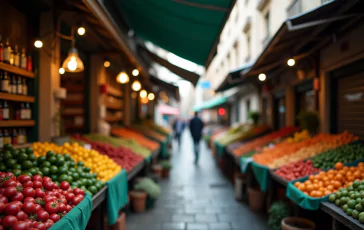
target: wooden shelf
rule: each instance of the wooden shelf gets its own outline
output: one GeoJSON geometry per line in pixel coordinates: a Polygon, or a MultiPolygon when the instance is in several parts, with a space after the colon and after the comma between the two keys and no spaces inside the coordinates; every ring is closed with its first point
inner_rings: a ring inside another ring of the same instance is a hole
{"type": "Polygon", "coordinates": [[[22,77],[34,78],[34,73],[18,67],[12,66],[12,65],[0,62],[0,69],[6,71],[19,75],[24,76],[22,77]]]}
{"type": "Polygon", "coordinates": [[[109,103],[105,103],[105,107],[108,109],[116,110],[120,110],[124,107],[120,104],[115,104],[109,103]]]}
{"type": "Polygon", "coordinates": [[[64,105],[84,105],[84,100],[63,100],[62,103],[64,105]]]}
{"type": "Polygon", "coordinates": [[[67,92],[78,92],[80,93],[84,91],[85,89],[86,88],[82,85],[67,85],[63,88],[66,88],[67,92]]]}
{"type": "Polygon", "coordinates": [[[68,129],[74,129],[72,130],[77,129],[84,129],[84,125],[65,125],[65,128],[68,129]]]}
{"type": "Polygon", "coordinates": [[[25,102],[34,103],[35,99],[35,97],[31,96],[20,95],[7,93],[0,92],[0,99],[5,100],[14,101],[25,102]]]}
{"type": "Polygon", "coordinates": [[[107,122],[111,123],[116,122],[118,122],[124,120],[120,117],[106,117],[104,120],[107,122]]]}
{"type": "Polygon", "coordinates": [[[35,125],[35,121],[33,120],[3,120],[1,121],[0,122],[0,127],[31,127],[35,125]]]}
{"type": "Polygon", "coordinates": [[[26,144],[16,145],[12,147],[15,149],[26,148],[31,147],[32,143],[27,143],[26,144]]]}
{"type": "Polygon", "coordinates": [[[121,91],[110,86],[108,86],[107,91],[108,91],[107,93],[112,96],[118,97],[122,97],[123,96],[121,91]]]}
{"type": "Polygon", "coordinates": [[[84,115],[83,111],[81,114],[81,112],[77,112],[75,113],[63,113],[62,116],[65,117],[82,116],[84,116],[84,115]]]}

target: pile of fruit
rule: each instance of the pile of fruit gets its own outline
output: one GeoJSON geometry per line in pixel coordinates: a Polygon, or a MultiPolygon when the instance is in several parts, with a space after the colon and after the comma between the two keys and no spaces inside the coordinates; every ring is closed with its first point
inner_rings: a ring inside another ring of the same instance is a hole
{"type": "Polygon", "coordinates": [[[173,133],[172,130],[166,127],[163,127],[156,124],[152,121],[145,120],[144,122],[143,120],[143,125],[146,126],[147,126],[152,129],[164,135],[171,135],[173,133]]]}
{"type": "Polygon", "coordinates": [[[299,128],[291,127],[287,127],[275,132],[270,133],[261,137],[255,139],[245,144],[243,144],[237,148],[236,148],[232,151],[234,155],[241,156],[252,151],[256,150],[256,149],[272,142],[276,139],[279,138],[289,135],[297,131],[298,129],[299,128]]]}
{"type": "Polygon", "coordinates": [[[158,149],[159,145],[158,143],[149,139],[142,135],[137,132],[124,128],[116,128],[111,130],[112,135],[120,137],[126,139],[132,139],[136,140],[139,144],[153,151],[157,149],[158,149]]]}
{"type": "Polygon", "coordinates": [[[264,125],[260,126],[247,125],[243,125],[236,133],[235,131],[231,133],[228,132],[227,134],[222,136],[216,140],[218,143],[224,146],[225,146],[237,141],[242,141],[252,137],[256,136],[265,132],[269,129],[269,127],[264,125]]]}
{"type": "Polygon", "coordinates": [[[342,162],[345,164],[354,161],[362,159],[364,159],[364,144],[358,144],[350,144],[342,146],[338,148],[327,151],[316,156],[312,158],[313,163],[316,168],[326,169],[334,167],[335,163],[338,162],[342,162]]]}
{"type": "Polygon", "coordinates": [[[306,139],[310,138],[310,135],[308,131],[306,130],[301,130],[303,131],[294,133],[293,137],[290,137],[285,140],[286,141],[292,143],[296,143],[306,139]]]}
{"type": "Polygon", "coordinates": [[[342,162],[335,163],[335,169],[331,169],[326,172],[322,171],[315,175],[310,175],[307,181],[302,182],[297,182],[293,185],[306,194],[312,197],[320,197],[328,195],[334,192],[337,192],[339,188],[345,188],[352,185],[355,180],[360,180],[364,179],[364,162],[359,163],[355,168],[354,166],[350,167],[344,166],[342,162]]]}
{"type": "Polygon", "coordinates": [[[164,142],[166,140],[166,136],[159,133],[145,126],[139,125],[134,125],[133,124],[132,129],[138,132],[140,132],[151,138],[160,142],[164,142]]]}
{"type": "Polygon", "coordinates": [[[313,137],[296,143],[284,142],[280,143],[276,145],[272,148],[266,149],[259,154],[255,154],[253,157],[254,161],[262,165],[268,166],[270,168],[278,168],[286,164],[313,157],[320,153],[330,150],[357,140],[358,138],[355,136],[346,132],[342,132],[344,133],[334,135],[330,134],[320,134],[313,137]]]}
{"type": "Polygon", "coordinates": [[[283,166],[277,170],[276,169],[275,174],[288,181],[290,181],[303,177],[316,173],[320,171],[321,170],[314,167],[313,168],[313,164],[311,160],[303,161],[304,160],[288,164],[283,166]]]}
{"type": "Polygon", "coordinates": [[[129,149],[133,152],[145,158],[149,156],[151,154],[151,150],[140,145],[137,141],[130,139],[125,139],[114,137],[107,136],[99,134],[91,134],[86,136],[90,141],[94,141],[109,144],[118,147],[122,146],[129,149]]]}
{"type": "Polygon", "coordinates": [[[59,186],[48,177],[42,177],[39,175],[35,175],[31,177],[27,175],[23,175],[16,177],[11,173],[0,172],[0,212],[1,216],[0,229],[11,229],[15,230],[22,229],[38,229],[42,230],[51,228],[53,224],[57,222],[62,218],[78,204],[84,199],[85,192],[82,189],[76,188],[72,190],[69,183],[65,181],[61,182],[59,186]]]}
{"type": "Polygon", "coordinates": [[[138,164],[145,159],[142,157],[132,152],[131,150],[124,147],[118,147],[118,148],[111,145],[97,142],[91,141],[85,137],[77,136],[73,136],[73,138],[77,141],[81,141],[90,144],[94,150],[98,151],[100,153],[108,156],[112,159],[119,165],[123,168],[128,172],[132,169],[138,164]]]}
{"type": "Polygon", "coordinates": [[[41,143],[37,142],[32,144],[32,147],[36,156],[47,156],[48,151],[65,155],[65,154],[69,154],[72,159],[77,162],[82,162],[81,165],[85,164],[84,165],[90,168],[90,173],[96,173],[98,179],[104,182],[108,181],[115,176],[121,171],[121,167],[118,165],[111,159],[107,156],[101,154],[95,150],[90,150],[83,147],[76,143],[71,144],[67,142],[60,146],[53,143],[41,143]]]}
{"type": "Polygon", "coordinates": [[[335,203],[337,206],[342,208],[344,212],[356,219],[357,219],[362,223],[364,224],[364,181],[361,181],[357,180],[352,183],[352,185],[346,188],[340,188],[336,193],[332,194],[329,196],[329,200],[331,203],[335,203]]]}

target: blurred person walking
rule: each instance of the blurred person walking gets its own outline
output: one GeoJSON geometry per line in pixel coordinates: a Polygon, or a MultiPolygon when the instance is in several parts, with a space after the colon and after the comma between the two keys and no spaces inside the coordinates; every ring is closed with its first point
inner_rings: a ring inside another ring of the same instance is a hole
{"type": "Polygon", "coordinates": [[[189,126],[190,130],[193,140],[194,144],[195,160],[195,164],[199,163],[198,162],[199,156],[200,146],[199,146],[202,135],[202,132],[204,124],[203,124],[202,120],[198,117],[198,113],[196,111],[194,116],[195,117],[191,119],[190,122],[189,126]]]}
{"type": "Polygon", "coordinates": [[[185,127],[185,122],[181,119],[178,117],[174,123],[173,126],[174,133],[175,139],[177,139],[178,144],[178,148],[182,147],[181,146],[181,138],[183,131],[185,127]]]}

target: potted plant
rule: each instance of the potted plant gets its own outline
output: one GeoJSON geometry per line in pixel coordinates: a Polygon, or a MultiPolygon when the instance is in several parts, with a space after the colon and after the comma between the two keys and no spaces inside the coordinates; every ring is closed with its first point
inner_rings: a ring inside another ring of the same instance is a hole
{"type": "Polygon", "coordinates": [[[260,113],[256,111],[253,111],[249,112],[249,119],[252,120],[253,124],[256,125],[259,123],[260,115],[260,113]]]}
{"type": "Polygon", "coordinates": [[[163,178],[168,178],[169,176],[170,168],[171,170],[172,166],[170,162],[168,161],[163,161],[159,164],[162,166],[162,174],[163,178]]]}

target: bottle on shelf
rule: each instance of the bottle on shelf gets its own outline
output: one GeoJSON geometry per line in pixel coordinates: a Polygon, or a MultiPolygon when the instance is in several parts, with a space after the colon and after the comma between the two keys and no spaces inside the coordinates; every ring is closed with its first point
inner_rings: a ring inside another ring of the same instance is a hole
{"type": "Polygon", "coordinates": [[[21,103],[20,112],[20,120],[25,120],[25,103],[21,103]]]}
{"type": "Polygon", "coordinates": [[[16,44],[14,48],[14,53],[13,51],[14,59],[14,64],[16,67],[20,67],[20,55],[18,45],[16,44]]]}
{"type": "Polygon", "coordinates": [[[5,70],[3,73],[2,81],[1,82],[1,91],[7,93],[9,93],[9,79],[8,74],[5,70]]]}
{"type": "Polygon", "coordinates": [[[29,55],[27,59],[27,68],[26,69],[31,72],[33,71],[33,68],[32,57],[29,55]]]}
{"type": "Polygon", "coordinates": [[[22,51],[20,59],[20,68],[25,69],[27,69],[27,58],[25,48],[23,48],[22,51]]]}
{"type": "Polygon", "coordinates": [[[25,119],[30,120],[31,119],[31,115],[32,111],[31,112],[30,104],[28,103],[25,104],[25,108],[26,114],[25,112],[26,116],[25,114],[25,119]]]}
{"type": "Polygon", "coordinates": [[[11,92],[12,94],[16,94],[17,92],[17,81],[15,76],[14,74],[11,78],[11,92]]]}
{"type": "Polygon", "coordinates": [[[1,100],[0,103],[0,120],[3,120],[3,105],[1,100]]]}
{"type": "Polygon", "coordinates": [[[24,144],[24,139],[23,130],[21,129],[19,129],[18,134],[18,139],[17,137],[18,141],[19,146],[20,145],[24,144]]]}
{"type": "Polygon", "coordinates": [[[3,52],[4,60],[4,62],[9,64],[10,63],[10,59],[11,49],[9,40],[7,37],[5,44],[3,52]]]}
{"type": "Polygon", "coordinates": [[[11,144],[11,137],[7,129],[5,129],[4,132],[4,145],[9,144],[11,144]]]}
{"type": "Polygon", "coordinates": [[[0,34],[0,62],[3,62],[4,60],[4,45],[2,40],[2,36],[0,34]]]}
{"type": "Polygon", "coordinates": [[[27,135],[26,130],[24,127],[22,130],[23,143],[25,143],[23,144],[27,143],[27,135]]]}
{"type": "Polygon", "coordinates": [[[17,94],[22,95],[23,94],[22,90],[23,92],[23,85],[21,76],[18,76],[17,83],[17,94]]]}
{"type": "Polygon", "coordinates": [[[9,59],[10,65],[14,65],[14,57],[15,57],[14,53],[14,49],[11,48],[11,45],[10,48],[10,58],[9,59]]]}
{"type": "Polygon", "coordinates": [[[28,95],[28,88],[26,80],[26,78],[23,78],[23,80],[22,87],[23,87],[22,91],[23,95],[28,95]]]}
{"type": "Polygon", "coordinates": [[[3,108],[3,120],[9,120],[9,109],[7,101],[4,101],[3,108]]]}
{"type": "Polygon", "coordinates": [[[2,130],[0,130],[0,148],[2,149],[4,145],[4,138],[2,130]]]}
{"type": "Polygon", "coordinates": [[[12,132],[12,139],[11,137],[12,141],[12,145],[18,145],[18,134],[15,128],[14,128],[12,132]]]}

